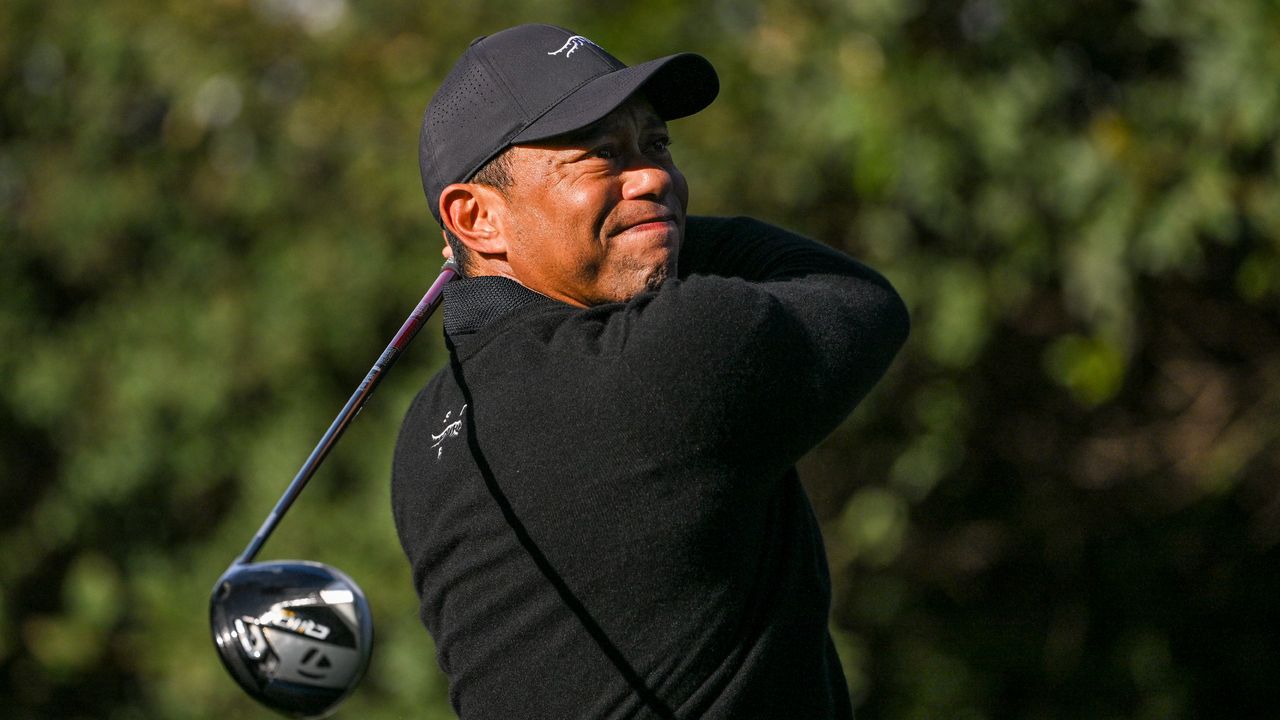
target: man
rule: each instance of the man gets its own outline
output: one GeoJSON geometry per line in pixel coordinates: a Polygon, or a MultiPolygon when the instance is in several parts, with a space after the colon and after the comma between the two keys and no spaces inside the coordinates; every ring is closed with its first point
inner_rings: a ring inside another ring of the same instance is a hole
{"type": "Polygon", "coordinates": [[[698,112],[715,98],[719,82],[708,61],[685,53],[627,68],[589,40],[562,28],[527,24],[478,40],[465,52],[427,108],[419,157],[427,198],[466,277],[445,287],[444,327],[451,362],[421,392],[406,416],[393,463],[393,504],[397,526],[455,710],[461,718],[849,718],[852,709],[827,626],[831,590],[819,529],[793,466],[841,421],[882,374],[908,333],[905,308],[883,277],[838,252],[755,220],[685,217],[689,191],[669,152],[666,121],[698,112]]]}

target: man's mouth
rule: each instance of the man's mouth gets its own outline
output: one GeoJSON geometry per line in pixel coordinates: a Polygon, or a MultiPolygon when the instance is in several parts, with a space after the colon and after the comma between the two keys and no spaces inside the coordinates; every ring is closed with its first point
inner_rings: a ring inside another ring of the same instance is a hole
{"type": "Polygon", "coordinates": [[[674,215],[667,214],[644,218],[623,228],[622,232],[640,232],[656,230],[664,230],[675,227],[678,221],[674,215]]]}

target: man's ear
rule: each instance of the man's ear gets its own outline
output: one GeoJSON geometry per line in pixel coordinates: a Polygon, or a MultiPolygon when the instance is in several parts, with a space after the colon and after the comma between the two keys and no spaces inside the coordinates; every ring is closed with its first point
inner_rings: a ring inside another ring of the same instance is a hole
{"type": "Polygon", "coordinates": [[[469,249],[481,255],[505,255],[507,251],[505,236],[502,230],[503,212],[505,208],[505,200],[497,190],[488,186],[470,183],[457,183],[445,187],[440,196],[440,210],[442,220],[447,229],[469,249]]]}

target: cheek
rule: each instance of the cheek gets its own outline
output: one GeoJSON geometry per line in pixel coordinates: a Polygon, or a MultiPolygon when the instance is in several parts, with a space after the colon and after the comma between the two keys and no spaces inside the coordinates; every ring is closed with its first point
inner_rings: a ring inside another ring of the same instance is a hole
{"type": "Polygon", "coordinates": [[[613,197],[615,193],[611,183],[585,183],[571,189],[563,195],[565,222],[579,232],[586,233],[596,236],[617,202],[613,197]]]}
{"type": "Polygon", "coordinates": [[[669,170],[672,180],[672,191],[678,199],[682,210],[687,210],[689,195],[689,188],[686,180],[683,174],[672,165],[669,170]]]}
{"type": "Polygon", "coordinates": [[[589,193],[574,191],[562,192],[548,191],[539,198],[530,198],[516,214],[518,253],[517,261],[523,273],[542,278],[553,285],[567,288],[589,283],[601,270],[607,250],[598,239],[599,220],[590,201],[589,193]]]}

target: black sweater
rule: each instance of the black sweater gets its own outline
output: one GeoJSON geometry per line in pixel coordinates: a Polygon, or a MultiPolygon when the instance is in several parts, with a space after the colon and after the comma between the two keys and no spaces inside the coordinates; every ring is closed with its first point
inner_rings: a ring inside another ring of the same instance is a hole
{"type": "Polygon", "coordinates": [[[819,528],[793,467],[797,460],[840,423],[883,373],[908,333],[904,304],[881,276],[846,256],[806,239],[751,219],[689,218],[679,277],[623,303],[580,309],[546,298],[504,278],[458,280],[445,288],[444,321],[451,363],[429,381],[408,412],[398,442],[393,469],[393,509],[398,530],[454,708],[463,720],[541,718],[847,718],[852,716],[845,681],[827,630],[831,586],[819,528]]]}

